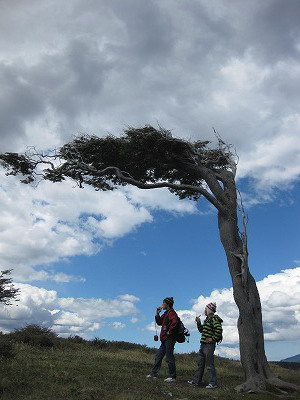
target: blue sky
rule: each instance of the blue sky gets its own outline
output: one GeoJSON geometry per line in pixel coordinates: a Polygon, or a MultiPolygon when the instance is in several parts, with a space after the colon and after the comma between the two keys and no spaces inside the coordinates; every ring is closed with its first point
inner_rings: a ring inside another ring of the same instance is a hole
{"type": "MultiPolygon", "coordinates": [[[[234,145],[239,156],[237,180],[248,216],[249,252],[250,269],[257,281],[262,301],[267,355],[270,360],[278,360],[299,353],[300,335],[300,266],[299,237],[300,113],[299,68],[300,38],[298,1],[267,0],[263,1],[186,1],[184,5],[180,0],[113,0],[93,1],[71,0],[62,5],[58,0],[46,1],[26,0],[12,7],[0,2],[3,23],[0,28],[0,117],[1,151],[24,151],[28,145],[43,150],[59,147],[81,132],[104,135],[110,132],[118,135],[129,125],[159,124],[171,130],[176,137],[215,141],[212,126],[216,128],[224,140],[234,145]]],[[[16,177],[7,177],[0,170],[0,252],[2,269],[13,268],[13,278],[22,291],[18,306],[0,309],[0,330],[6,332],[29,323],[37,323],[49,326],[63,336],[78,334],[88,338],[99,337],[111,340],[126,340],[153,346],[153,312],[165,296],[175,297],[175,308],[192,333],[190,344],[177,345],[177,351],[196,351],[199,345],[199,334],[195,329],[194,319],[209,301],[216,301],[219,315],[224,319],[224,341],[218,348],[219,355],[238,358],[237,311],[232,298],[231,283],[224,252],[219,240],[216,213],[204,199],[198,202],[181,201],[164,189],[148,191],[127,187],[111,193],[94,192],[91,188],[76,189],[70,181],[55,185],[43,181],[36,187],[22,185],[16,177]]]]}

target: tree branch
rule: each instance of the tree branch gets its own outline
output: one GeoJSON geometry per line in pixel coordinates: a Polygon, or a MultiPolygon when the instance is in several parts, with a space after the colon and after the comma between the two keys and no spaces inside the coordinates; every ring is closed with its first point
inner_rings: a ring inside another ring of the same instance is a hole
{"type": "Polygon", "coordinates": [[[213,196],[205,189],[200,187],[196,187],[192,185],[182,184],[175,184],[167,182],[161,182],[154,184],[147,184],[137,181],[132,178],[128,177],[125,177],[120,170],[118,174],[117,172],[117,176],[124,181],[138,187],[142,189],[149,189],[156,188],[165,187],[177,190],[183,190],[192,191],[200,193],[211,203],[219,210],[223,210],[221,205],[214,196],[213,196]]]}
{"type": "Polygon", "coordinates": [[[69,170],[76,169],[81,168],[80,169],[89,173],[94,176],[115,175],[122,181],[137,187],[141,189],[147,189],[162,188],[164,187],[176,190],[182,190],[190,191],[202,194],[205,198],[219,210],[221,211],[223,208],[217,199],[204,188],[186,184],[178,184],[167,182],[149,183],[145,183],[134,179],[131,175],[124,171],[122,171],[118,168],[113,166],[107,167],[102,170],[98,170],[94,167],[85,163],[81,162],[71,163],[68,162],[62,167],[64,171],[69,170]]]}

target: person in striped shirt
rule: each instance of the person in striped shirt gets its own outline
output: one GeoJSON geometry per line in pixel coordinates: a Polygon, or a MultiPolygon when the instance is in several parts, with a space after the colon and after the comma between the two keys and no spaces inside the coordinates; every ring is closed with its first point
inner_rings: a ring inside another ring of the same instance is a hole
{"type": "Polygon", "coordinates": [[[213,389],[217,388],[217,379],[216,372],[214,364],[214,353],[216,344],[222,340],[222,324],[223,320],[219,316],[215,314],[216,310],[216,303],[209,303],[205,308],[205,312],[206,318],[203,324],[201,322],[200,317],[197,316],[195,319],[199,332],[202,333],[200,344],[199,356],[198,363],[198,368],[192,380],[187,382],[190,384],[200,385],[204,372],[205,366],[207,367],[209,376],[209,382],[206,388],[209,389],[213,389]]]}

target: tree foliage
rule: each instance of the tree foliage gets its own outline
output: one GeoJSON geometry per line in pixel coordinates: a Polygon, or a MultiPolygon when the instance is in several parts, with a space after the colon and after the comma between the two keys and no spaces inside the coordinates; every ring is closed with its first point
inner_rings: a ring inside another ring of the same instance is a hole
{"type": "Polygon", "coordinates": [[[12,278],[7,277],[11,272],[13,270],[5,270],[0,272],[0,303],[7,305],[11,305],[13,300],[18,301],[17,297],[19,293],[19,289],[15,288],[12,282],[12,278]]]}
{"type": "Polygon", "coordinates": [[[148,125],[140,128],[134,128],[130,127],[124,131],[124,135],[120,137],[110,135],[103,137],[84,135],[77,137],[54,153],[43,154],[35,152],[35,149],[31,149],[22,156],[15,153],[7,153],[0,155],[0,159],[8,174],[15,175],[20,174],[24,176],[23,183],[30,183],[38,179],[42,179],[59,182],[67,178],[75,180],[79,186],[90,185],[97,190],[112,190],[121,185],[134,184],[138,183],[140,188],[161,187],[166,187],[181,198],[188,198],[196,200],[202,195],[207,193],[205,189],[205,179],[199,172],[198,165],[217,171],[226,170],[232,166],[228,161],[231,155],[226,146],[222,146],[223,142],[219,140],[219,147],[215,149],[210,149],[207,141],[199,141],[191,142],[172,137],[171,132],[162,128],[157,129],[148,125]],[[38,168],[43,164],[44,169],[42,171],[38,168]]]}

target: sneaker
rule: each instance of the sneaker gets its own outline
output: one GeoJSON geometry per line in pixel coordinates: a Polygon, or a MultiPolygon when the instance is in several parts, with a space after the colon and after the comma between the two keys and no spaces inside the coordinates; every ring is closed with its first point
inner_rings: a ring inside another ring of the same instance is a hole
{"type": "Polygon", "coordinates": [[[153,376],[150,374],[149,373],[146,377],[148,379],[152,379],[150,378],[154,379],[157,379],[157,376],[153,376]]]}
{"type": "Polygon", "coordinates": [[[188,384],[192,385],[196,385],[196,383],[195,382],[191,380],[192,381],[187,381],[188,384]]]}
{"type": "Polygon", "coordinates": [[[169,378],[164,379],[164,381],[169,383],[176,382],[176,379],[174,378],[169,377],[169,378]]]}
{"type": "Polygon", "coordinates": [[[206,386],[206,389],[216,389],[217,387],[217,385],[209,384],[206,386]]]}

